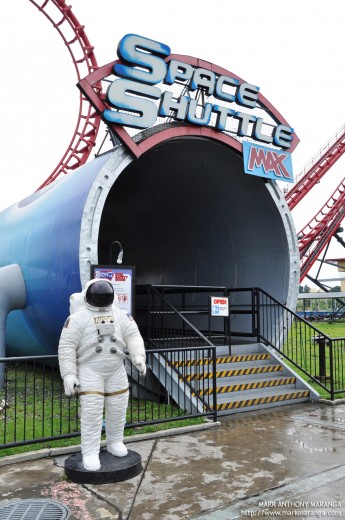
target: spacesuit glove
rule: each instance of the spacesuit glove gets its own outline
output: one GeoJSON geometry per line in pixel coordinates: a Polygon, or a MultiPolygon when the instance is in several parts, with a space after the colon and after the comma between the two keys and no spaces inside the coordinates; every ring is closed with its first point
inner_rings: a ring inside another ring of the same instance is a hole
{"type": "Polygon", "coordinates": [[[140,375],[145,376],[146,374],[146,365],[144,361],[139,362],[135,363],[135,365],[137,369],[138,370],[140,375]]]}
{"type": "Polygon", "coordinates": [[[76,387],[79,387],[79,382],[78,378],[74,375],[69,374],[63,379],[64,383],[64,389],[66,396],[70,396],[76,393],[77,389],[76,387]]]}

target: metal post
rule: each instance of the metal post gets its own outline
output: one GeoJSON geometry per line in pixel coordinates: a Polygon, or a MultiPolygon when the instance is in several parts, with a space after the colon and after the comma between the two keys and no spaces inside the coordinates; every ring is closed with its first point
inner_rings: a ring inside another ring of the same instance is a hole
{"type": "Polygon", "coordinates": [[[320,374],[319,374],[321,379],[326,377],[326,366],[325,345],[325,337],[320,335],[318,340],[319,346],[319,368],[320,374]]]}
{"type": "Polygon", "coordinates": [[[257,342],[261,341],[260,340],[260,314],[259,295],[258,288],[256,288],[252,290],[252,329],[253,335],[257,335],[257,342]]]}
{"type": "Polygon", "coordinates": [[[329,339],[330,359],[330,375],[331,395],[331,399],[333,402],[334,398],[334,375],[333,356],[333,343],[332,339],[329,339]]]}
{"type": "MultiPolygon", "coordinates": [[[[185,293],[182,288],[181,296],[182,314],[185,315],[184,312],[186,309],[186,297],[185,293]]],[[[185,337],[186,331],[186,326],[184,320],[182,323],[182,337],[185,337]]]]}
{"type": "Polygon", "coordinates": [[[209,312],[208,317],[208,337],[211,342],[211,317],[209,312]]]}
{"type": "MultiPolygon", "coordinates": [[[[228,339],[228,331],[229,317],[230,311],[228,306],[228,316],[224,317],[223,324],[224,341],[224,345],[228,339]]],[[[225,298],[228,297],[227,293],[227,289],[223,289],[223,294],[225,298]]]]}
{"type": "Polygon", "coordinates": [[[149,343],[151,339],[152,329],[152,293],[151,286],[147,284],[147,303],[146,301],[147,307],[147,339],[149,343]]]}
{"type": "Polygon", "coordinates": [[[213,419],[215,423],[217,420],[217,390],[216,392],[217,380],[216,374],[217,370],[216,355],[216,349],[214,346],[212,349],[213,360],[212,358],[213,381],[213,406],[214,412],[213,419]]]}
{"type": "Polygon", "coordinates": [[[228,324],[228,339],[229,355],[230,357],[232,351],[231,346],[232,337],[231,336],[231,306],[229,294],[229,291],[227,291],[227,294],[229,298],[229,307],[228,324]]]}

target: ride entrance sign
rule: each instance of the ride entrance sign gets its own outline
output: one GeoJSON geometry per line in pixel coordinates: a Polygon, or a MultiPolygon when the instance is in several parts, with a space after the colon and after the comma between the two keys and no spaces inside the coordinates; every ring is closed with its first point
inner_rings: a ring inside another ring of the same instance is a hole
{"type": "MultiPolygon", "coordinates": [[[[293,129],[282,116],[262,94],[259,87],[245,81],[235,74],[205,60],[188,56],[172,54],[169,45],[135,34],[125,34],[117,46],[118,60],[98,68],[78,83],[78,87],[110,129],[135,158],[139,157],[154,144],[181,135],[196,135],[220,141],[243,153],[242,146],[243,142],[258,143],[268,148],[277,155],[266,154],[264,163],[267,170],[278,170],[279,180],[289,180],[290,176],[281,175],[283,159],[281,152],[287,150],[291,153],[296,147],[299,141],[293,129]],[[135,135],[147,129],[151,130],[136,140],[135,135]],[[102,83],[102,93],[99,87],[102,83]]],[[[283,173],[287,169],[284,162],[283,173]]]]}

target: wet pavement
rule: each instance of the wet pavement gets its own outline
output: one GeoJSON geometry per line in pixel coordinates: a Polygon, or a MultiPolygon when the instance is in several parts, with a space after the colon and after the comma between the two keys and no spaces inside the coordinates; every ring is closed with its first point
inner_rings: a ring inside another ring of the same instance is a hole
{"type": "Polygon", "coordinates": [[[334,406],[316,403],[304,403],[272,409],[221,417],[220,424],[198,431],[183,430],[187,433],[156,437],[151,436],[131,438],[128,447],[141,455],[143,470],[138,476],[124,482],[96,485],[75,483],[67,480],[64,473],[64,461],[67,456],[54,451],[50,457],[7,464],[14,459],[0,460],[0,520],[1,506],[16,499],[48,499],[59,502],[70,510],[70,520],[230,520],[240,518],[284,518],[303,517],[314,518],[345,517],[345,403],[334,406]]]}

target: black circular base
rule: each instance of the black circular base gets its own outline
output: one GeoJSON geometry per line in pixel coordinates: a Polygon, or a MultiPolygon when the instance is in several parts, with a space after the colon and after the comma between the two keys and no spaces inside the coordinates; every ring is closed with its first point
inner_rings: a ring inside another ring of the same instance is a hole
{"type": "Polygon", "coordinates": [[[97,471],[89,471],[85,469],[82,463],[82,457],[81,453],[74,454],[66,459],[64,467],[66,476],[71,480],[77,483],[102,484],[124,481],[134,477],[142,471],[141,456],[136,452],[129,450],[127,456],[123,457],[117,457],[112,455],[105,450],[100,450],[100,458],[101,468],[97,471]]]}

